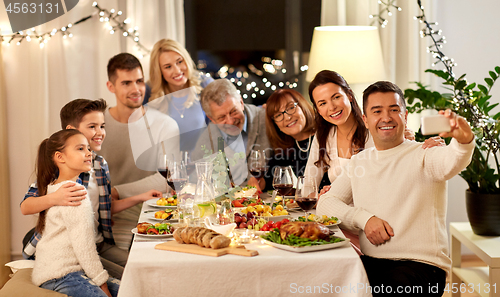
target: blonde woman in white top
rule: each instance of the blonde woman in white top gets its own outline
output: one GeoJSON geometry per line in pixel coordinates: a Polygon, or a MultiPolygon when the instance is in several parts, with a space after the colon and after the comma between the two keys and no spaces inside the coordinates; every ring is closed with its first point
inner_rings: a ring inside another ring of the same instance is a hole
{"type": "Polygon", "coordinates": [[[159,110],[173,118],[177,123],[179,127],[180,137],[180,147],[181,151],[192,151],[201,133],[206,126],[207,120],[206,116],[200,104],[200,93],[208,84],[214,81],[213,78],[205,76],[196,69],[196,65],[187,51],[181,44],[174,40],[170,39],[162,39],[155,44],[151,53],[150,66],[150,80],[148,83],[151,88],[151,96],[148,100],[147,105],[159,110]]]}

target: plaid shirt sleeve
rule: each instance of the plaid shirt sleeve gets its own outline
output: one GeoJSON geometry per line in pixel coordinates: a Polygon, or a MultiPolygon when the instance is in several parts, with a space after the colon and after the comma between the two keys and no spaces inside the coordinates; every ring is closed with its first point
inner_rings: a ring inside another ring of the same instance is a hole
{"type": "Polygon", "coordinates": [[[115,244],[112,232],[111,207],[111,191],[109,169],[107,163],[103,157],[98,155],[95,155],[94,167],[96,180],[97,180],[99,191],[99,229],[102,233],[105,241],[110,244],[115,244]]]}
{"type": "MultiPolygon", "coordinates": [[[[35,258],[34,256],[36,248],[36,246],[42,235],[36,232],[35,232],[27,244],[23,247],[22,254],[25,259],[29,259],[33,260],[35,258]]],[[[38,197],[38,191],[37,184],[33,183],[30,187],[28,191],[25,195],[21,203],[22,204],[27,198],[34,197],[38,197]]]]}
{"type": "MultiPolygon", "coordinates": [[[[31,238],[28,242],[23,248],[22,253],[23,257],[26,259],[34,260],[35,258],[36,247],[38,243],[41,238],[41,234],[35,231],[35,232],[31,238]]],[[[38,193],[38,189],[35,181],[30,187],[28,191],[25,195],[21,203],[22,204],[27,198],[32,197],[39,197],[38,193]]],[[[87,186],[88,182],[88,180],[86,185],[82,180],[83,176],[84,178],[83,172],[76,181],[82,185],[87,186]]]]}

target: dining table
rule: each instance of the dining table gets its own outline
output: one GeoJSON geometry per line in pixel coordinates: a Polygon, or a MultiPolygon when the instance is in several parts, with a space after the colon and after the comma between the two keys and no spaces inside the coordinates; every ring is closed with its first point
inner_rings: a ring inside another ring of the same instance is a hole
{"type": "MultiPolygon", "coordinates": [[[[121,281],[118,297],[187,296],[299,296],[371,296],[368,279],[359,256],[350,244],[326,250],[300,253],[283,250],[266,244],[257,237],[244,247],[248,250],[257,250],[259,255],[251,257],[229,254],[217,257],[156,249],[155,246],[173,238],[154,238],[135,235],[121,281]]],[[[160,209],[143,202],[139,222],[158,223],[154,219],[154,211],[160,209]]],[[[334,226],[335,236],[346,238],[339,227],[334,226]]],[[[289,212],[293,218],[304,214],[300,212],[289,212]]]]}

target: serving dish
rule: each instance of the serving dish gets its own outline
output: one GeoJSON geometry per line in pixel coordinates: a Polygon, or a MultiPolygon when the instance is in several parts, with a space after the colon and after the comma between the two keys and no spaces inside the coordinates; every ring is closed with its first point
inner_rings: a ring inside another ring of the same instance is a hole
{"type": "Polygon", "coordinates": [[[307,246],[292,246],[280,244],[275,243],[262,238],[261,239],[264,243],[277,248],[280,249],[284,250],[298,253],[311,252],[325,250],[332,249],[349,245],[350,239],[346,238],[341,238],[345,240],[340,242],[328,244],[319,245],[307,246]]]}
{"type": "Polygon", "coordinates": [[[159,235],[151,234],[144,234],[138,233],[138,232],[137,228],[134,228],[130,231],[135,235],[144,237],[155,238],[162,238],[173,237],[173,234],[163,234],[159,235]]]}

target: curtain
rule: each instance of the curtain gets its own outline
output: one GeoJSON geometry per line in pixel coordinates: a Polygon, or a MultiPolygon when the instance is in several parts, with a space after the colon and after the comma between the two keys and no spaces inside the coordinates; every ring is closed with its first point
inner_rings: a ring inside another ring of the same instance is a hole
{"type": "MultiPolygon", "coordinates": [[[[20,213],[19,204],[33,179],[36,152],[39,144],[46,137],[60,129],[59,111],[63,105],[76,98],[98,99],[103,97],[111,107],[116,104],[114,95],[107,90],[106,85],[107,77],[106,66],[109,59],[120,52],[128,52],[139,57],[136,45],[130,38],[123,37],[121,31],[111,35],[104,23],[100,22],[96,10],[92,5],[93,0],[81,0],[76,7],[64,15],[43,25],[36,27],[37,33],[46,32],[75,22],[92,14],[92,18],[69,29],[74,37],[65,39],[59,34],[54,35],[42,50],[37,41],[23,42],[18,46],[13,42],[10,46],[3,45],[3,67],[6,87],[1,89],[5,95],[7,112],[7,141],[2,141],[2,145],[7,143],[10,172],[10,196],[12,207],[12,250],[15,257],[20,256],[22,236],[34,225],[34,220],[29,216],[24,216],[20,213]]],[[[184,27],[183,0],[164,1],[160,0],[112,0],[101,1],[97,0],[99,6],[108,10],[123,10],[123,16],[130,18],[130,25],[138,27],[140,42],[150,51],[157,40],[163,38],[173,38],[184,44],[184,27]]],[[[143,64],[145,79],[149,79],[149,55],[139,60],[143,64]]],[[[0,18],[8,16],[0,14],[0,18]]]]}
{"type": "Polygon", "coordinates": [[[10,269],[4,265],[11,260],[10,250],[11,248],[10,208],[9,177],[9,172],[7,138],[7,109],[5,89],[5,79],[2,64],[2,49],[0,46],[0,165],[0,225],[3,226],[0,230],[0,287],[8,280],[10,269]]]}
{"type": "MultiPolygon", "coordinates": [[[[426,52],[426,48],[429,44],[429,38],[420,38],[419,32],[423,25],[416,21],[413,17],[421,14],[416,0],[404,0],[394,3],[402,8],[401,12],[391,7],[392,16],[384,15],[388,22],[387,26],[383,29],[376,21],[373,25],[378,26],[379,30],[386,75],[385,79],[394,82],[403,90],[409,87],[415,87],[410,83],[418,81],[429,85],[432,81],[431,75],[424,73],[425,69],[430,68],[431,62],[431,56],[426,52]]],[[[377,0],[322,0],[321,26],[344,25],[352,25],[367,26],[374,20],[368,17],[379,13],[380,6],[377,0]]],[[[422,0],[428,19],[432,19],[434,0],[422,0]]],[[[414,130],[418,129],[420,117],[413,115],[409,119],[408,126],[414,130]]],[[[351,86],[357,95],[359,101],[363,89],[370,84],[359,86],[351,86]]]]}
{"type": "MultiPolygon", "coordinates": [[[[395,3],[403,9],[399,12],[394,8],[391,9],[393,15],[389,16],[385,15],[388,22],[387,26],[383,29],[377,22],[373,25],[379,26],[379,31],[384,59],[387,79],[397,84],[403,89],[409,86],[409,82],[416,81],[424,81],[429,80],[429,76],[423,74],[423,70],[428,69],[431,63],[430,56],[426,51],[428,44],[428,39],[421,39],[419,33],[422,24],[412,18],[420,13],[417,1],[398,1],[395,3]]],[[[377,0],[322,0],[321,26],[342,25],[355,25],[366,26],[371,25],[373,19],[369,19],[369,15],[378,14],[380,6],[377,0]]],[[[423,0],[422,3],[426,9],[426,14],[431,20],[433,0],[423,0]]]]}

